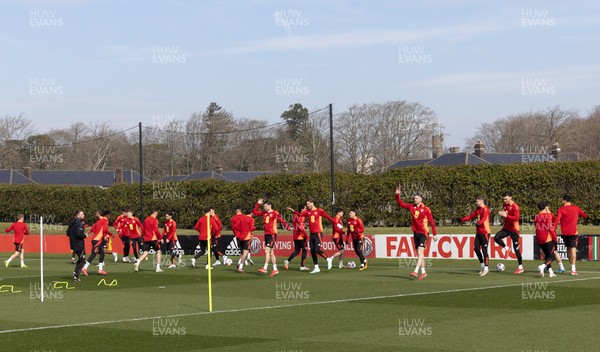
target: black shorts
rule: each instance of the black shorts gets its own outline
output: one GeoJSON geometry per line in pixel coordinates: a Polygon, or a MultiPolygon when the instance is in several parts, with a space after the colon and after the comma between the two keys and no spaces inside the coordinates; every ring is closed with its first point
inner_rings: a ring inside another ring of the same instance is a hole
{"type": "Polygon", "coordinates": [[[550,259],[548,258],[553,258],[552,256],[554,255],[555,247],[555,243],[552,241],[546,243],[540,244],[539,245],[540,248],[544,254],[545,261],[546,260],[550,259]]]}
{"type": "Polygon", "coordinates": [[[13,242],[15,246],[15,252],[22,252],[23,248],[23,243],[19,243],[13,242]]]}
{"type": "Polygon", "coordinates": [[[99,253],[101,250],[104,251],[105,245],[105,243],[103,239],[101,240],[92,240],[92,253],[99,253]]]}
{"type": "Polygon", "coordinates": [[[418,249],[419,247],[426,248],[427,242],[427,237],[425,234],[419,233],[414,233],[413,236],[414,236],[414,240],[415,248],[418,249]]]}
{"type": "Polygon", "coordinates": [[[334,243],[337,250],[343,250],[345,249],[345,245],[342,237],[341,236],[337,238],[333,238],[333,243],[334,243]]]}
{"type": "Polygon", "coordinates": [[[143,240],[142,237],[139,237],[135,238],[130,238],[130,241],[133,246],[135,242],[136,243],[138,243],[136,244],[141,245],[143,244],[143,240]]]}
{"type": "Polygon", "coordinates": [[[239,244],[240,250],[249,250],[249,248],[250,240],[243,240],[237,239],[237,240],[239,244]]]}
{"type": "Polygon", "coordinates": [[[273,248],[275,243],[277,240],[277,234],[265,234],[264,236],[265,242],[265,246],[271,248],[273,248]]]}
{"type": "Polygon", "coordinates": [[[561,235],[561,237],[567,248],[577,248],[578,240],[578,236],[576,235],[561,235]]]}
{"type": "Polygon", "coordinates": [[[295,251],[299,251],[305,249],[306,247],[306,239],[301,239],[303,240],[293,240],[294,244],[294,247],[295,251]]]}
{"type": "Polygon", "coordinates": [[[517,232],[509,231],[503,228],[494,236],[494,240],[498,239],[499,240],[503,239],[507,237],[510,237],[513,243],[513,247],[516,243],[518,246],[518,243],[520,236],[517,232]]]}
{"type": "Polygon", "coordinates": [[[151,248],[158,252],[159,249],[157,241],[144,241],[143,245],[142,246],[142,250],[145,252],[149,252],[151,248]]]}
{"type": "Polygon", "coordinates": [[[363,243],[363,238],[358,238],[354,239],[354,237],[352,240],[353,246],[356,252],[357,251],[362,251],[363,243]]]}
{"type": "Polygon", "coordinates": [[[175,243],[172,241],[166,242],[166,238],[164,241],[165,241],[163,246],[161,246],[161,249],[163,254],[168,254],[172,253],[175,246],[175,243]]]}

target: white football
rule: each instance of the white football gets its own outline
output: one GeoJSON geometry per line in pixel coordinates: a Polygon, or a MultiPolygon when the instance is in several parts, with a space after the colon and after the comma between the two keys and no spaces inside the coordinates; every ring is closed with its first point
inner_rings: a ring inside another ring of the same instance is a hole
{"type": "Polygon", "coordinates": [[[496,266],[497,271],[499,272],[503,272],[505,269],[505,265],[502,263],[498,263],[496,266]]]}
{"type": "Polygon", "coordinates": [[[232,259],[228,258],[225,263],[228,267],[229,266],[233,263],[232,259]]]}
{"type": "Polygon", "coordinates": [[[347,267],[350,269],[352,269],[356,267],[356,265],[354,261],[350,261],[349,263],[348,261],[347,267]]]}

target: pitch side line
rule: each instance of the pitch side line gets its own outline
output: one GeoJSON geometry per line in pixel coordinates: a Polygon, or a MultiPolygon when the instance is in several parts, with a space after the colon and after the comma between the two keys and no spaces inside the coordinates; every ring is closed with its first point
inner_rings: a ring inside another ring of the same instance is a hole
{"type": "MultiPolygon", "coordinates": [[[[207,315],[229,313],[233,313],[284,308],[291,308],[301,306],[305,306],[351,302],[415,296],[420,296],[452,293],[473,291],[522,286],[523,282],[518,284],[500,285],[437,291],[409,293],[392,295],[365,297],[315,302],[310,302],[295,304],[245,308],[207,312],[185,313],[172,315],[136,318],[72,324],[57,325],[28,328],[5,330],[0,330],[0,334],[35,331],[43,330],[90,326],[109,324],[113,324],[160,319],[207,315]]],[[[554,281],[546,281],[541,283],[555,284],[559,283],[595,280],[600,279],[600,277],[594,277],[592,278],[584,278],[568,280],[554,281]]]]}

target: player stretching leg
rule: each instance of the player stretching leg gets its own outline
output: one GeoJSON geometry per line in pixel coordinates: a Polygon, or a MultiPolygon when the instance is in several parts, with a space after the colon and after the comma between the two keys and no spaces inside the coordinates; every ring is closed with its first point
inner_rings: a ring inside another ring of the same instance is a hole
{"type": "Polygon", "coordinates": [[[88,276],[87,269],[95,258],[97,253],[99,256],[98,275],[107,275],[107,272],[103,270],[105,254],[104,250],[105,240],[105,236],[110,234],[108,231],[108,221],[107,217],[110,213],[110,211],[97,211],[96,216],[98,220],[96,221],[89,232],[92,238],[92,250],[90,255],[82,270],[84,275],[88,276]]]}
{"type": "Polygon", "coordinates": [[[510,192],[505,192],[503,195],[503,210],[499,211],[498,215],[505,218],[502,229],[494,236],[494,241],[505,250],[504,259],[508,258],[510,250],[506,245],[503,240],[506,237],[510,237],[513,244],[513,249],[516,255],[518,262],[518,269],[513,273],[518,275],[524,272],[524,269],[522,265],[522,258],[519,241],[520,235],[519,233],[520,229],[519,221],[520,215],[520,208],[518,204],[512,200],[512,196],[510,192]]]}
{"type": "Polygon", "coordinates": [[[144,220],[143,229],[143,243],[142,248],[143,252],[139,259],[135,262],[134,267],[135,272],[138,272],[140,262],[145,259],[148,255],[150,250],[154,249],[156,253],[156,272],[164,272],[160,267],[161,259],[161,251],[159,247],[159,242],[162,241],[160,233],[158,227],[158,222],[157,218],[158,214],[158,210],[153,210],[151,214],[144,220]]]}
{"type": "MultiPolygon", "coordinates": [[[[301,212],[301,216],[308,219],[309,231],[310,234],[309,241],[314,268],[310,273],[318,273],[320,272],[317,255],[318,255],[326,259],[328,258],[321,249],[321,239],[323,230],[322,223],[322,216],[333,223],[336,221],[322,209],[315,206],[313,200],[308,200],[306,203],[307,210],[301,212]]],[[[331,269],[332,264],[332,260],[328,260],[328,269],[331,269]]],[[[337,224],[338,229],[344,226],[337,224]]]]}
{"type": "MultiPolygon", "coordinates": [[[[207,226],[210,222],[210,228],[211,236],[215,234],[218,227],[218,225],[215,220],[211,215],[212,211],[212,207],[208,207],[204,209],[204,215],[200,217],[194,227],[198,231],[199,237],[199,246],[200,248],[197,254],[191,259],[192,267],[195,267],[195,263],[197,259],[205,254],[207,250],[208,242],[208,235],[207,226]]],[[[211,269],[207,264],[205,268],[207,269],[211,269]]]]}
{"type": "Polygon", "coordinates": [[[476,228],[476,232],[474,244],[474,251],[478,258],[480,263],[481,269],[479,273],[480,276],[486,276],[489,272],[489,263],[488,244],[491,231],[489,223],[490,215],[490,210],[485,204],[484,196],[479,196],[476,200],[476,205],[477,207],[475,211],[469,215],[460,219],[461,222],[471,221],[474,217],[477,219],[475,223],[476,228]]]}
{"type": "Polygon", "coordinates": [[[219,245],[219,240],[221,236],[221,232],[223,228],[222,222],[218,216],[214,211],[214,209],[211,209],[211,215],[215,220],[217,227],[216,231],[214,232],[214,236],[211,235],[211,251],[216,259],[212,266],[222,265],[219,259],[221,257],[224,259],[222,264],[226,264],[227,256],[223,254],[220,250],[219,245]]]}
{"type": "Polygon", "coordinates": [[[419,194],[415,194],[413,198],[414,204],[410,204],[404,203],[401,199],[401,190],[399,186],[396,190],[396,199],[399,206],[410,211],[412,227],[414,238],[414,243],[418,256],[416,268],[410,275],[412,277],[418,277],[419,281],[427,277],[425,266],[424,254],[429,236],[429,224],[431,224],[433,236],[433,240],[437,241],[436,231],[434,221],[431,210],[422,203],[422,196],[419,194]],[[421,267],[422,274],[418,276],[418,271],[421,267]]]}

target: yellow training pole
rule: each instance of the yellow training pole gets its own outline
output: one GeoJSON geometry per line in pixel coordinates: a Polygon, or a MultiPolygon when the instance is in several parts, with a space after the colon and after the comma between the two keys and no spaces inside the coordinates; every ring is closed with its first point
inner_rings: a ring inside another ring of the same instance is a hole
{"type": "Polygon", "coordinates": [[[212,286],[211,275],[212,271],[211,262],[211,235],[210,218],[210,214],[208,213],[204,216],[206,216],[207,224],[207,249],[208,257],[207,261],[208,269],[208,285],[209,307],[209,312],[212,312],[212,286]]]}

